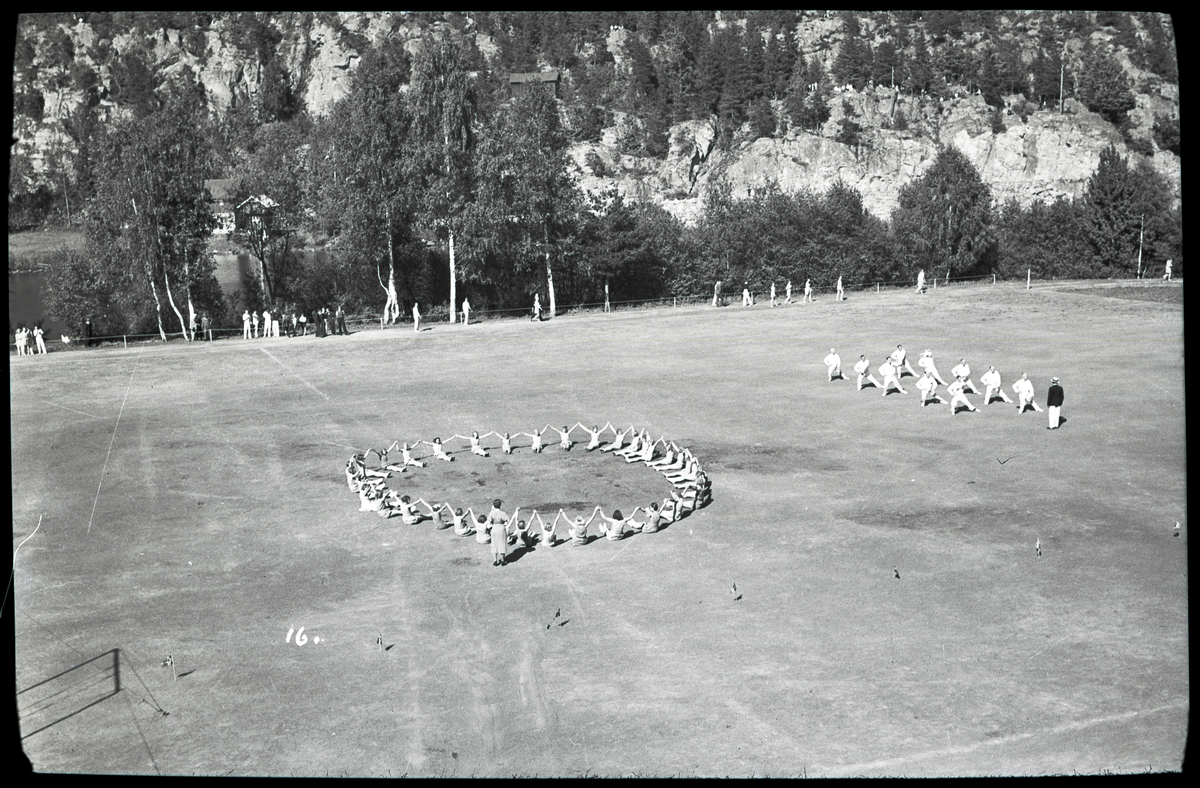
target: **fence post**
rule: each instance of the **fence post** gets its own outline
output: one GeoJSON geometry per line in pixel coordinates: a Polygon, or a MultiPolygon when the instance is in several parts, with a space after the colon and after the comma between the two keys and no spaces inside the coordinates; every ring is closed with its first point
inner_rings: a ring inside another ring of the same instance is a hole
{"type": "Polygon", "coordinates": [[[123,344],[126,349],[127,349],[127,336],[123,335],[123,344]]]}
{"type": "Polygon", "coordinates": [[[1027,269],[1027,290],[1031,289],[1031,269],[1027,269]]]}
{"type": "Polygon", "coordinates": [[[996,275],[997,274],[993,273],[993,287],[996,283],[996,275]]]}
{"type": "Polygon", "coordinates": [[[879,286],[880,286],[879,282],[877,282],[877,295],[879,292],[879,286]]]}

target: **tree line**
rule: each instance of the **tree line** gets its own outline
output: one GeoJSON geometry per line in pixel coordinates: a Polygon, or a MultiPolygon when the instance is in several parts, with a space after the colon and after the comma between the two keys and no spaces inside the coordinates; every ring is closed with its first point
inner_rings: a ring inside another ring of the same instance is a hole
{"type": "MultiPolygon", "coordinates": [[[[773,188],[748,197],[711,189],[696,227],[685,226],[660,207],[613,193],[586,197],[571,175],[572,102],[536,89],[510,99],[480,67],[478,50],[471,38],[452,28],[424,38],[413,54],[392,40],[364,48],[348,94],[327,116],[314,119],[301,112],[285,118],[262,107],[268,91],[246,110],[257,122],[234,127],[210,114],[197,91],[183,91],[88,135],[90,196],[84,203],[85,252],[64,257],[49,275],[49,311],[76,327],[89,316],[99,332],[186,334],[198,310],[235,325],[243,307],[315,309],[340,303],[395,321],[415,303],[453,313],[467,296],[477,310],[526,308],[536,292],[549,307],[694,295],[710,291],[716,279],[765,287],[772,281],[812,279],[817,285],[906,280],[923,268],[932,276],[1081,276],[1133,275],[1139,253],[1146,268],[1181,256],[1181,218],[1166,183],[1145,163],[1134,165],[1110,147],[1079,200],[996,206],[978,173],[957,149],[945,147],[928,173],[902,189],[897,207],[886,222],[864,210],[861,195],[841,182],[822,193],[783,194],[773,188]],[[221,294],[206,243],[213,227],[204,180],[221,171],[239,174],[235,202],[263,195],[265,208],[238,229],[235,236],[256,258],[256,270],[237,294],[221,294]],[[315,244],[324,255],[303,254],[315,244]]],[[[789,71],[789,84],[814,74],[798,50],[789,71]]],[[[707,107],[734,113],[723,90],[706,94],[707,107]]],[[[652,79],[625,98],[648,102],[652,79]]],[[[798,111],[813,107],[810,90],[798,111]]]]}

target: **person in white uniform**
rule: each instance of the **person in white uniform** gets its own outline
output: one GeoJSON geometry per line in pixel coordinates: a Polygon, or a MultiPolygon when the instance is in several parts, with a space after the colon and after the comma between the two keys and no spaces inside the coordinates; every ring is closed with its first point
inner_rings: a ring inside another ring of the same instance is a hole
{"type": "Polygon", "coordinates": [[[813,292],[811,283],[811,279],[806,279],[803,301],[808,302],[816,301],[813,297],[813,292]]]}
{"type": "Polygon", "coordinates": [[[742,306],[750,306],[752,302],[750,291],[748,289],[748,285],[744,285],[742,296],[742,306]]]}
{"type": "Polygon", "coordinates": [[[249,310],[245,310],[242,317],[243,323],[243,339],[251,339],[251,316],[249,310]]]}
{"type": "Polygon", "coordinates": [[[965,378],[958,377],[948,386],[947,390],[951,395],[951,416],[957,412],[960,403],[967,409],[973,412],[977,412],[979,410],[969,402],[965,396],[965,378]]]}
{"type": "Polygon", "coordinates": [[[854,371],[858,374],[857,385],[857,390],[862,390],[865,380],[869,381],[875,388],[882,388],[881,384],[873,376],[870,372],[869,361],[864,355],[860,355],[860,359],[854,366],[854,371]]]}
{"type": "Polygon", "coordinates": [[[1028,380],[1027,373],[1022,373],[1022,377],[1015,382],[1012,387],[1018,398],[1017,408],[1019,413],[1023,413],[1027,406],[1031,406],[1036,412],[1042,412],[1043,410],[1034,400],[1035,393],[1033,383],[1028,380]]]}
{"type": "Polygon", "coordinates": [[[902,377],[905,370],[907,370],[910,376],[917,377],[917,373],[912,368],[907,361],[907,351],[899,343],[896,348],[890,355],[890,359],[897,369],[898,377],[902,377]]]}
{"type": "Polygon", "coordinates": [[[940,375],[933,360],[931,350],[926,349],[922,355],[918,360],[917,365],[929,373],[942,385],[949,385],[940,375]]]}
{"type": "Polygon", "coordinates": [[[889,358],[876,370],[880,372],[883,382],[881,388],[883,389],[882,396],[886,397],[891,389],[894,388],[904,394],[908,394],[901,384],[898,375],[898,370],[889,358]]]}
{"type": "Polygon", "coordinates": [[[988,370],[981,376],[981,382],[985,385],[984,404],[986,405],[990,404],[993,398],[997,396],[1007,403],[1012,404],[1012,401],[1002,389],[1002,382],[1000,373],[996,370],[994,366],[989,366],[988,370]]]}
{"type": "Polygon", "coordinates": [[[829,353],[823,360],[827,368],[827,375],[830,382],[833,380],[835,375],[840,379],[845,379],[840,369],[841,360],[835,349],[831,348],[829,353]]]}
{"type": "Polygon", "coordinates": [[[931,402],[942,404],[946,402],[935,392],[938,385],[937,381],[928,370],[927,370],[922,377],[918,379],[916,385],[921,394],[921,406],[923,407],[931,402]]]}
{"type": "Polygon", "coordinates": [[[964,357],[956,366],[951,369],[951,374],[957,378],[962,378],[965,387],[969,387],[972,394],[980,394],[974,383],[970,379],[970,368],[964,357]]]}
{"type": "Polygon", "coordinates": [[[839,302],[845,300],[843,284],[842,278],[843,277],[839,276],[837,281],[836,288],[836,297],[839,302]]]}

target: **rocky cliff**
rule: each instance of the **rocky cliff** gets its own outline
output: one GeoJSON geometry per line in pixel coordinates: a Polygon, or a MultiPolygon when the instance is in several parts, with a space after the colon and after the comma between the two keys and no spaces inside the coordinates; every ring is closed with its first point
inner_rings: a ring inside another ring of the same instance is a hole
{"type": "MultiPolygon", "coordinates": [[[[608,129],[600,143],[574,145],[570,152],[581,186],[590,193],[616,188],[632,199],[656,201],[687,222],[696,220],[706,191],[719,182],[728,182],[737,197],[774,184],[784,191],[823,190],[839,179],[861,192],[866,208],[881,217],[889,216],[901,187],[930,167],[940,145],[954,144],[970,158],[992,190],[998,204],[1012,197],[1022,203],[1080,195],[1103,150],[1111,143],[1136,160],[1144,158],[1171,183],[1177,203],[1181,193],[1180,160],[1163,149],[1148,157],[1128,150],[1115,127],[1071,100],[1064,115],[1046,108],[1019,116],[1010,107],[1003,116],[1004,131],[993,132],[990,109],[980,96],[964,94],[938,102],[879,88],[837,93],[829,104],[833,114],[819,134],[790,133],[780,138],[744,139],[721,151],[715,144],[713,122],[691,121],[673,126],[666,159],[638,158],[620,154],[615,127],[608,129]],[[860,144],[852,147],[834,140],[847,107],[864,130],[860,144]],[[909,119],[908,130],[888,128],[899,110],[909,119]]],[[[274,14],[271,23],[281,38],[274,51],[309,113],[325,115],[346,92],[363,47],[390,36],[411,49],[429,30],[401,15],[379,13],[301,14],[274,14]]],[[[253,99],[263,83],[260,61],[237,46],[225,20],[214,22],[199,43],[184,30],[164,29],[147,41],[131,32],[114,36],[107,49],[116,53],[145,46],[160,93],[173,82],[202,83],[211,110],[220,118],[237,104],[253,99]]],[[[74,145],[63,124],[88,98],[48,64],[29,85],[13,79],[17,91],[39,91],[45,99],[42,119],[14,115],[14,157],[28,160],[27,184],[47,179],[74,145]]],[[[101,120],[121,111],[106,95],[114,74],[91,26],[81,17],[59,24],[74,45],[74,61],[95,71],[101,85],[98,113],[101,120]]],[[[1156,114],[1178,117],[1177,86],[1164,84],[1152,95],[1140,92],[1131,119],[1137,135],[1147,139],[1156,114]]],[[[801,41],[815,41],[836,31],[836,20],[814,19],[801,30],[801,41]]],[[[623,31],[614,31],[607,43],[620,64],[623,31]]],[[[497,48],[480,33],[476,44],[485,57],[493,57],[497,48]]],[[[44,30],[35,35],[36,64],[48,35],[44,30]]],[[[1024,104],[1012,96],[1009,107],[1024,104]]],[[[828,62],[831,49],[820,56],[828,62]]]]}

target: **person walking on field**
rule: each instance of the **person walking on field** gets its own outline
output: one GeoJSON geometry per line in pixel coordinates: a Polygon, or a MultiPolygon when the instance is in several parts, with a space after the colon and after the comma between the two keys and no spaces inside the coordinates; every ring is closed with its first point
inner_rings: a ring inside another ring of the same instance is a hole
{"type": "Polygon", "coordinates": [[[804,291],[804,297],[802,302],[812,302],[816,300],[813,297],[813,292],[811,283],[811,279],[806,279],[804,291]]]}
{"type": "Polygon", "coordinates": [[[1022,377],[1014,383],[1012,387],[1014,391],[1018,396],[1018,403],[1017,408],[1019,413],[1024,413],[1026,406],[1032,406],[1036,412],[1042,412],[1043,409],[1034,401],[1034,390],[1033,383],[1029,381],[1027,373],[1022,373],[1022,377]]]}
{"type": "Polygon", "coordinates": [[[1048,429],[1058,429],[1060,425],[1061,408],[1064,400],[1064,392],[1057,377],[1053,377],[1047,395],[1048,429]]]}
{"type": "Polygon", "coordinates": [[[839,302],[845,300],[842,278],[839,274],[836,286],[836,298],[839,302]]]}
{"type": "Polygon", "coordinates": [[[744,287],[742,295],[742,304],[745,308],[752,304],[752,300],[750,292],[748,288],[748,284],[744,284],[744,287]]]}
{"type": "Polygon", "coordinates": [[[713,307],[718,307],[720,299],[722,282],[719,280],[717,280],[714,286],[713,307]]]}
{"type": "Polygon", "coordinates": [[[243,325],[243,339],[251,339],[251,318],[249,310],[245,310],[242,317],[243,325]]]}
{"type": "Polygon", "coordinates": [[[40,320],[34,327],[33,332],[38,354],[46,354],[47,352],[46,346],[44,340],[44,332],[40,320]]]}
{"type": "Polygon", "coordinates": [[[868,380],[876,388],[882,388],[881,384],[876,380],[870,372],[869,361],[864,355],[860,355],[859,361],[855,363],[854,370],[858,374],[857,386],[857,390],[862,390],[864,384],[864,380],[868,380]]]}
{"type": "Polygon", "coordinates": [[[776,291],[774,282],[772,282],[770,288],[770,305],[773,309],[776,305],[776,291]]]}
{"type": "Polygon", "coordinates": [[[786,285],[785,292],[785,299],[784,303],[788,304],[792,303],[791,294],[792,296],[792,286],[790,280],[788,280],[786,285]]]}
{"type": "Polygon", "coordinates": [[[468,298],[464,298],[462,306],[463,320],[464,325],[469,325],[470,319],[470,313],[471,309],[468,298]]]}
{"type": "Polygon", "coordinates": [[[921,294],[926,291],[925,278],[925,273],[923,269],[921,269],[918,274],[916,282],[916,293],[921,294]]]}
{"type": "Polygon", "coordinates": [[[1172,276],[1173,260],[1168,258],[1165,265],[1165,270],[1163,278],[1164,281],[1172,281],[1172,276]]]}
{"type": "Polygon", "coordinates": [[[414,332],[420,332],[420,326],[421,314],[418,307],[418,305],[415,301],[412,311],[414,323],[414,332]]]}
{"type": "Polygon", "coordinates": [[[996,370],[994,366],[989,366],[989,368],[981,377],[981,382],[985,385],[984,405],[990,404],[993,398],[997,396],[1007,403],[1012,404],[1012,400],[1003,392],[1000,373],[996,370]]]}
{"type": "Polygon", "coordinates": [[[534,297],[534,301],[532,309],[531,321],[537,322],[541,322],[542,318],[542,308],[540,302],[540,294],[535,293],[534,297]]]}

